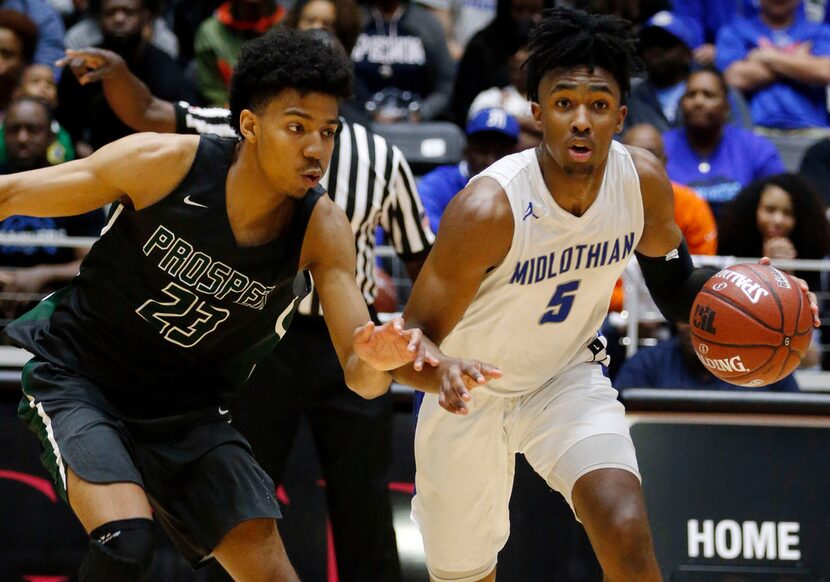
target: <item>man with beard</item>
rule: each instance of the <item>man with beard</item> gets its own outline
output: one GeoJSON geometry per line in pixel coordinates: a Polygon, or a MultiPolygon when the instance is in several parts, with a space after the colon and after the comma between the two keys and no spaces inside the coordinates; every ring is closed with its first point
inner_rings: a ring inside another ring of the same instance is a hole
{"type": "MultiPolygon", "coordinates": [[[[33,300],[41,294],[64,284],[77,274],[81,260],[88,253],[88,247],[76,248],[41,246],[1,246],[0,251],[0,290],[5,293],[29,294],[33,300]]],[[[52,115],[48,104],[36,98],[24,97],[13,102],[6,111],[3,138],[8,157],[1,171],[6,174],[47,167],[51,165],[47,158],[47,152],[55,137],[52,128],[52,115]]],[[[0,233],[23,232],[38,235],[96,237],[104,224],[104,213],[100,209],[77,216],[53,218],[24,216],[12,216],[0,221],[0,233]]],[[[0,303],[3,317],[16,316],[31,305],[24,295],[20,295],[16,301],[0,303]]]]}
{"type": "MultiPolygon", "coordinates": [[[[102,0],[91,4],[103,33],[103,41],[99,46],[118,53],[126,62],[130,70],[148,86],[154,94],[171,101],[183,100],[192,101],[196,96],[195,88],[185,77],[181,68],[173,59],[144,40],[142,32],[152,16],[146,5],[146,0],[102,0]]],[[[129,127],[120,122],[107,104],[100,84],[81,85],[73,75],[64,75],[59,85],[59,105],[56,116],[77,142],[80,156],[133,132],[129,127]]]]}
{"type": "MultiPolygon", "coordinates": [[[[642,124],[653,125],[660,133],[682,125],[681,98],[685,90],[685,81],[691,70],[693,57],[692,49],[695,43],[695,33],[691,23],[675,13],[662,10],[650,18],[639,31],[639,51],[647,74],[644,80],[632,87],[629,103],[629,114],[626,120],[626,127],[642,124]]],[[[729,99],[731,106],[729,122],[746,127],[752,127],[746,103],[739,93],[730,90],[729,99]]]]}

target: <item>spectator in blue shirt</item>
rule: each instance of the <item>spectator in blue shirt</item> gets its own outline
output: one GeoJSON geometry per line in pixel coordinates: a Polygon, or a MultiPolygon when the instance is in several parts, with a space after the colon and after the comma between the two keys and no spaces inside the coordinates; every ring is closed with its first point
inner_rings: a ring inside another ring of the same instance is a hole
{"type": "Polygon", "coordinates": [[[466,125],[467,143],[464,153],[464,158],[459,164],[441,166],[423,176],[418,185],[418,191],[421,197],[432,231],[437,233],[440,220],[443,213],[453,196],[465,187],[470,178],[480,172],[500,158],[513,152],[519,138],[520,130],[518,119],[501,108],[487,108],[477,112],[466,125]]]}
{"type": "Polygon", "coordinates": [[[697,62],[704,65],[714,65],[715,53],[715,41],[717,34],[721,28],[739,18],[747,18],[757,15],[757,7],[752,0],[674,0],[672,3],[673,11],[687,20],[695,29],[694,57],[697,62]]]}
{"type": "MultiPolygon", "coordinates": [[[[632,87],[628,101],[629,112],[625,122],[627,128],[642,124],[651,125],[661,132],[682,126],[682,115],[680,109],[680,101],[685,91],[686,79],[693,67],[693,50],[697,37],[693,24],[676,14],[662,10],[645,22],[639,33],[640,53],[648,77],[632,87]]],[[[729,94],[731,122],[751,128],[751,118],[745,101],[738,91],[731,90],[729,94]]]]}
{"type": "Polygon", "coordinates": [[[830,26],[809,22],[800,8],[801,0],[760,0],[760,14],[750,19],[741,19],[721,29],[716,41],[716,63],[730,85],[744,92],[749,98],[752,117],[755,125],[786,130],[828,126],[825,87],[830,81],[830,26]]]}
{"type": "Polygon", "coordinates": [[[690,326],[685,323],[677,323],[677,334],[668,340],[660,342],[655,346],[639,350],[630,358],[624,362],[614,381],[614,386],[619,390],[630,388],[668,388],[727,391],[754,391],[798,392],[799,388],[795,378],[792,374],[777,382],[761,388],[746,388],[728,383],[717,378],[709,372],[699,360],[691,343],[690,326]]]}
{"type": "Polygon", "coordinates": [[[785,171],[785,167],[774,145],[767,139],[744,129],[727,124],[729,106],[726,97],[726,86],[722,76],[715,68],[705,68],[691,74],[687,81],[686,90],[681,100],[681,105],[685,126],[665,133],[664,138],[666,154],[668,158],[667,173],[673,181],[690,186],[708,202],[717,217],[720,213],[721,207],[735,197],[742,187],[757,179],[785,171]]]}

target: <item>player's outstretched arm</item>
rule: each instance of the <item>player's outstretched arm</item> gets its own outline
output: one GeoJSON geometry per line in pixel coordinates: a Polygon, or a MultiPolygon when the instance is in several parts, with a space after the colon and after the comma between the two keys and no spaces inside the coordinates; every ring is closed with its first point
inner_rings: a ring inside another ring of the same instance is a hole
{"type": "MultiPolygon", "coordinates": [[[[497,182],[489,178],[483,178],[476,181],[454,197],[443,215],[441,232],[418,277],[404,312],[404,318],[408,325],[420,328],[429,339],[440,344],[458,323],[475,296],[486,273],[504,260],[511,246],[513,233],[513,217],[507,198],[497,182]]],[[[477,361],[449,357],[437,352],[438,366],[409,365],[394,371],[394,379],[424,391],[438,393],[441,405],[450,412],[465,414],[470,389],[502,375],[494,365],[477,361]]]]}
{"type": "Polygon", "coordinates": [[[344,373],[346,384],[355,392],[366,398],[376,397],[386,392],[393,381],[389,371],[421,357],[433,362],[431,355],[424,354],[421,344],[422,335],[419,329],[405,330],[402,319],[398,318],[379,326],[371,322],[367,307],[354,279],[355,267],[354,237],[344,212],[326,197],[322,197],[317,203],[311,217],[303,245],[300,264],[310,269],[325,315],[326,324],[344,373]]]}
{"type": "Polygon", "coordinates": [[[711,275],[718,270],[707,267],[695,269],[681,232],[674,220],[674,197],[671,185],[661,162],[649,152],[640,148],[628,146],[640,179],[644,216],[644,230],[636,251],[636,256],[651,295],[663,315],[671,321],[688,322],[690,309],[698,292],[711,275]]]}
{"type": "Polygon", "coordinates": [[[98,48],[87,48],[79,50],[66,50],[66,57],[58,62],[58,66],[68,66],[81,85],[101,81],[105,97],[109,105],[121,121],[136,131],[149,132],[174,133],[176,128],[176,118],[174,105],[151,94],[147,86],[131,72],[121,56],[114,52],[98,48]]]}
{"type": "Polygon", "coordinates": [[[134,134],[107,145],[86,158],[54,166],[0,177],[0,219],[13,215],[23,215],[43,217],[72,216],[88,212],[120,199],[137,209],[146,207],[161,199],[181,182],[192,164],[199,138],[195,136],[148,134],[134,134]]]}

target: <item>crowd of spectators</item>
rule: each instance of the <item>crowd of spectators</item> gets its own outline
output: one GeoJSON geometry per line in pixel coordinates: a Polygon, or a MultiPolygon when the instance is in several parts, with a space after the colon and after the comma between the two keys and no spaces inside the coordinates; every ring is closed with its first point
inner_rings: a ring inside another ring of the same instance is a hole
{"type": "MultiPolygon", "coordinates": [[[[437,230],[441,210],[473,174],[496,157],[537,145],[541,134],[527,98],[523,64],[528,33],[547,8],[563,5],[615,14],[630,19],[639,36],[642,69],[629,95],[625,142],[651,150],[662,161],[675,187],[676,217],[695,254],[768,255],[777,258],[826,258],[830,236],[825,211],[830,200],[830,98],[830,12],[823,3],[800,0],[631,0],[626,2],[569,0],[179,0],[0,0],[0,121],[0,168],[5,172],[22,171],[35,157],[38,164],[56,164],[87,155],[104,144],[135,131],[110,109],[101,79],[117,68],[127,68],[158,99],[208,108],[227,106],[229,79],[243,43],[278,27],[320,30],[352,56],[355,66],[354,97],[340,109],[344,119],[382,131],[383,124],[439,122],[456,125],[467,134],[467,147],[457,165],[440,168],[418,180],[429,220],[437,230]],[[791,234],[772,236],[763,216],[792,216],[791,234]],[[783,209],[765,211],[770,190],[784,192],[783,209]],[[780,148],[784,136],[801,149],[795,154],[780,148]]],[[[809,275],[815,289],[824,291],[822,277],[809,275]]],[[[2,229],[33,229],[19,220],[2,229]]],[[[0,268],[20,266],[9,261],[0,253],[0,268]]],[[[610,308],[622,309],[620,294],[610,308]]],[[[824,354],[825,367],[830,369],[830,356],[824,354]]]]}
{"type": "MultiPolygon", "coordinates": [[[[245,42],[278,27],[312,30],[350,55],[355,66],[354,98],[340,105],[345,131],[335,153],[338,182],[364,203],[372,197],[362,191],[384,181],[417,210],[424,204],[423,230],[439,232],[441,213],[469,179],[502,156],[538,145],[542,131],[532,115],[523,68],[529,32],[547,8],[563,4],[627,17],[638,32],[643,69],[631,87],[623,143],[650,151],[662,162],[673,185],[676,218],[693,254],[788,259],[823,259],[830,255],[830,116],[830,11],[821,3],[790,0],[145,0],[0,0],[0,172],[12,173],[58,164],[83,156],[136,130],[226,131],[223,117],[233,68],[245,42]],[[379,136],[386,125],[433,123],[454,124],[465,133],[466,146],[455,164],[438,167],[418,178],[416,193],[407,162],[379,136]],[[783,136],[806,149],[799,167],[787,166],[777,145],[783,136]],[[122,98],[143,82],[134,99],[122,98]]],[[[87,249],[0,245],[0,317],[16,317],[33,299],[73,278],[87,249]]],[[[692,352],[687,326],[676,325],[668,339],[611,368],[618,389],[660,387],[718,390],[734,388],[708,374],[692,352]]],[[[0,222],[0,233],[25,231],[44,235],[94,237],[104,225],[104,211],[58,220],[16,216],[0,222]]],[[[830,370],[830,326],[825,326],[804,365],[830,370]]],[[[332,510],[335,539],[345,548],[354,522],[348,509],[332,510]]],[[[396,580],[396,550],[380,545],[366,555],[392,567],[382,578],[396,580]]],[[[402,257],[412,250],[399,231],[416,229],[391,225],[386,230],[402,257]]],[[[427,235],[406,268],[414,277],[432,238],[427,235]]],[[[828,291],[824,276],[798,271],[816,292],[828,291]]],[[[342,421],[327,439],[345,444],[353,428],[342,421]]],[[[328,411],[323,396],[304,397],[303,406],[328,411]]],[[[799,390],[794,376],[768,388],[781,391],[799,390]]],[[[622,283],[615,292],[609,311],[623,311],[622,283]]],[[[380,432],[391,426],[391,408],[378,413],[380,432]]],[[[388,461],[378,446],[375,474],[383,475],[388,461]]],[[[371,239],[372,226],[361,225],[358,240],[371,239]]],[[[378,526],[391,527],[391,517],[378,514],[378,526]]],[[[384,213],[404,222],[404,213],[384,208],[384,213]]],[[[337,482],[330,480],[329,495],[338,495],[337,482]]],[[[388,276],[374,275],[380,287],[388,276]]],[[[372,248],[363,263],[373,264],[372,248]]]]}

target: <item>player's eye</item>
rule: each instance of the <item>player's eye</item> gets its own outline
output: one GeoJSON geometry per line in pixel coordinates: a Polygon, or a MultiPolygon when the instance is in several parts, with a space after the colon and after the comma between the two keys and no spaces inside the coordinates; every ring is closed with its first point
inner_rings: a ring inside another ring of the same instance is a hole
{"type": "Polygon", "coordinates": [[[336,134],[336,129],[332,129],[328,128],[330,129],[324,129],[322,132],[323,136],[327,138],[333,138],[336,134]]]}
{"type": "Polygon", "coordinates": [[[288,131],[292,133],[299,134],[303,132],[303,126],[300,124],[296,123],[292,123],[287,126],[288,127],[288,131]]]}
{"type": "Polygon", "coordinates": [[[565,109],[566,108],[570,105],[570,101],[569,100],[564,98],[560,98],[555,101],[555,106],[559,108],[565,109]]]}
{"type": "Polygon", "coordinates": [[[596,109],[603,110],[608,109],[609,105],[606,101],[598,101],[594,103],[595,110],[596,109]]]}

